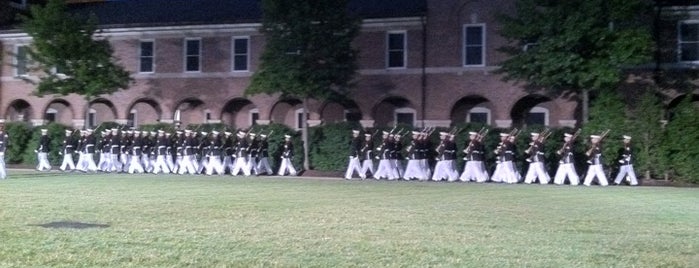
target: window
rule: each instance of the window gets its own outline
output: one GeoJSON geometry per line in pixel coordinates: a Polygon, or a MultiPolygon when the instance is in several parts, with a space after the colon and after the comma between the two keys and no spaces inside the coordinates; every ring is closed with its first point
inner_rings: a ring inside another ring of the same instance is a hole
{"type": "Polygon", "coordinates": [[[306,119],[308,119],[308,113],[304,113],[304,112],[303,108],[296,110],[296,129],[302,129],[303,127],[304,120],[303,115],[306,114],[306,119]]]}
{"type": "Polygon", "coordinates": [[[484,29],[485,25],[481,24],[476,24],[472,25],[464,25],[464,66],[484,66],[485,56],[485,51],[484,47],[485,41],[485,31],[484,29]]]}
{"type": "Polygon", "coordinates": [[[91,128],[95,127],[96,125],[96,110],[92,109],[90,109],[88,115],[88,127],[91,128]]]}
{"type": "Polygon", "coordinates": [[[45,120],[50,123],[56,121],[58,111],[56,109],[52,108],[48,108],[45,114],[45,120]]]}
{"type": "Polygon", "coordinates": [[[211,111],[208,109],[204,111],[205,123],[209,124],[211,119],[212,119],[211,115],[211,111]]]}
{"type": "Polygon", "coordinates": [[[394,111],[394,121],[396,124],[404,124],[414,126],[415,120],[416,122],[415,115],[415,110],[411,108],[399,108],[394,111]]]}
{"type": "Polygon", "coordinates": [[[250,120],[250,126],[255,125],[257,124],[257,120],[259,120],[259,110],[256,108],[249,110],[250,120]]]}
{"type": "Polygon", "coordinates": [[[130,128],[136,128],[137,126],[137,110],[135,109],[131,109],[127,119],[127,126],[130,128]]]}
{"type": "Polygon", "coordinates": [[[699,22],[680,22],[679,28],[678,39],[678,59],[682,62],[686,62],[699,61],[699,22]]]}
{"type": "Polygon", "coordinates": [[[245,37],[243,38],[234,38],[233,41],[233,71],[248,71],[249,57],[249,38],[245,37]]]}
{"type": "Polygon", "coordinates": [[[406,67],[406,32],[389,32],[387,35],[387,68],[402,68],[406,67]]]}
{"type": "Polygon", "coordinates": [[[154,41],[141,41],[140,46],[140,72],[145,73],[150,73],[154,71],[154,41]]]}
{"type": "Polygon", "coordinates": [[[479,123],[489,125],[490,123],[491,112],[490,109],[483,107],[475,107],[471,109],[467,115],[467,122],[472,123],[479,123]]]}
{"type": "Polygon", "coordinates": [[[526,116],[525,123],[528,125],[541,125],[548,126],[549,122],[549,110],[545,108],[541,107],[533,107],[530,111],[526,116]]]}
{"type": "Polygon", "coordinates": [[[29,58],[28,47],[26,46],[17,46],[16,49],[15,54],[16,52],[15,61],[15,75],[18,76],[26,76],[28,73],[29,58]]]}
{"type": "Polygon", "coordinates": [[[197,39],[187,39],[185,42],[186,59],[185,60],[185,71],[190,72],[196,72],[200,71],[200,66],[201,40],[197,39]]]}

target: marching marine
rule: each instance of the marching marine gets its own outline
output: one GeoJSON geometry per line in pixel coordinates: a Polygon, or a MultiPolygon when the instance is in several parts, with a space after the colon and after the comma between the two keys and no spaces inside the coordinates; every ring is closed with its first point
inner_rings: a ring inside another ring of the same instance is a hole
{"type": "Polygon", "coordinates": [[[292,161],[294,154],[293,144],[291,141],[291,135],[284,135],[285,140],[282,146],[281,165],[277,175],[281,176],[285,176],[288,172],[290,176],[296,176],[297,172],[293,165],[292,161]]]}
{"type": "Polygon", "coordinates": [[[466,162],[464,169],[459,179],[463,181],[485,182],[490,178],[484,164],[484,158],[485,148],[482,142],[482,140],[487,132],[487,130],[484,132],[469,132],[470,141],[463,151],[465,155],[464,159],[466,162]]]}
{"type": "Polygon", "coordinates": [[[545,134],[540,135],[539,133],[531,133],[531,140],[530,147],[524,152],[530,156],[526,159],[529,163],[529,168],[525,176],[524,183],[530,184],[538,179],[540,184],[548,184],[550,180],[549,176],[545,169],[544,156],[544,143],[545,138],[548,134],[548,131],[545,131],[545,134]]]}
{"type": "Polygon", "coordinates": [[[623,135],[623,146],[620,150],[620,159],[617,161],[620,163],[619,172],[616,177],[614,183],[615,185],[619,185],[627,175],[631,186],[639,185],[633,168],[633,160],[632,158],[633,154],[631,146],[631,136],[623,135]]]}
{"type": "Polygon", "coordinates": [[[63,141],[61,152],[59,154],[63,155],[62,163],[59,169],[63,171],[71,170],[69,171],[75,170],[75,164],[73,159],[73,155],[75,152],[76,141],[73,137],[73,131],[66,129],[65,132],[65,137],[63,141]]]}
{"type": "Polygon", "coordinates": [[[591,148],[587,151],[586,155],[589,157],[588,161],[589,165],[587,173],[583,183],[586,186],[590,186],[593,179],[597,178],[600,186],[608,186],[608,181],[603,169],[603,160],[602,155],[601,142],[603,138],[608,132],[606,132],[602,135],[591,135],[591,148]]]}
{"type": "Polygon", "coordinates": [[[46,129],[41,129],[41,136],[39,140],[39,144],[37,145],[37,149],[34,151],[37,153],[38,163],[36,170],[41,171],[47,171],[51,170],[51,166],[48,160],[48,155],[50,143],[50,139],[47,134],[48,130],[46,129]]]}
{"type": "Polygon", "coordinates": [[[9,144],[9,137],[7,133],[4,132],[5,128],[4,124],[0,124],[0,179],[6,179],[7,176],[6,171],[4,156],[7,148],[9,144]]]}
{"type": "Polygon", "coordinates": [[[352,138],[350,143],[349,160],[348,166],[344,178],[350,180],[355,172],[362,178],[361,169],[360,159],[361,153],[361,147],[360,130],[352,130],[352,138]]]}
{"type": "Polygon", "coordinates": [[[569,181],[570,185],[579,185],[579,177],[575,169],[574,162],[573,145],[575,138],[579,135],[580,131],[579,130],[574,134],[564,133],[564,144],[561,149],[556,152],[560,157],[559,165],[554,177],[554,184],[561,185],[565,183],[566,179],[570,180],[569,181]]]}

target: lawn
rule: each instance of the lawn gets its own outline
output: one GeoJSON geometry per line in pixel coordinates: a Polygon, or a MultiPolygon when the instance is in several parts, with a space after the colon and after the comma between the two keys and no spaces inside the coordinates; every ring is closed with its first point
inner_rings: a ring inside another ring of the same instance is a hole
{"type": "Polygon", "coordinates": [[[576,187],[562,186],[366,181],[351,181],[317,178],[170,176],[141,175],[36,173],[11,171],[9,179],[0,181],[0,267],[393,267],[699,267],[699,188],[645,187],[576,187]]]}

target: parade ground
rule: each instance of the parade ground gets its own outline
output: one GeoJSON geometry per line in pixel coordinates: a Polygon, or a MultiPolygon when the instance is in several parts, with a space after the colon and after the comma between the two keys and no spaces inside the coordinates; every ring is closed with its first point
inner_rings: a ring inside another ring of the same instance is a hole
{"type": "Polygon", "coordinates": [[[8,179],[0,181],[0,267],[699,267],[699,187],[664,187],[523,185],[355,180],[312,177],[259,177],[93,174],[10,170],[8,179]]]}

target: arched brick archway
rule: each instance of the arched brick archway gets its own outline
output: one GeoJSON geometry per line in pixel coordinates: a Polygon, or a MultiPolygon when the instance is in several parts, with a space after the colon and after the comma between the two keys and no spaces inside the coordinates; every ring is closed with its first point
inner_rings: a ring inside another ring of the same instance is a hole
{"type": "Polygon", "coordinates": [[[530,125],[550,125],[550,121],[549,117],[552,103],[552,99],[546,96],[535,94],[530,94],[518,100],[513,106],[510,112],[510,118],[511,116],[513,126],[522,127],[530,125]]]}
{"type": "Polygon", "coordinates": [[[200,124],[207,123],[211,116],[210,112],[205,107],[205,103],[200,99],[194,97],[190,97],[179,101],[174,110],[175,112],[178,110],[180,111],[180,115],[181,125],[185,127],[192,124],[200,124]]]}
{"type": "Polygon", "coordinates": [[[451,123],[455,124],[467,122],[474,123],[480,123],[489,125],[493,123],[492,115],[493,105],[490,101],[484,97],[477,95],[472,95],[461,98],[457,101],[452,108],[450,115],[451,123]]]}
{"type": "Polygon", "coordinates": [[[160,119],[162,119],[162,110],[159,103],[155,100],[148,98],[142,98],[136,100],[130,105],[126,111],[127,117],[127,125],[131,127],[137,127],[144,124],[152,124],[160,122],[160,119]]]}
{"type": "Polygon", "coordinates": [[[259,117],[259,112],[257,108],[250,100],[243,98],[235,98],[228,101],[223,107],[221,114],[221,123],[228,125],[234,128],[248,128],[257,122],[254,121],[261,119],[259,117]]]}
{"type": "Polygon", "coordinates": [[[357,103],[353,100],[345,100],[341,101],[326,101],[322,106],[320,110],[320,117],[323,122],[331,123],[347,121],[352,122],[359,122],[362,118],[362,113],[357,103]]]}
{"type": "Polygon", "coordinates": [[[9,121],[15,122],[19,121],[20,122],[28,122],[32,119],[33,111],[31,105],[25,100],[21,99],[16,99],[9,103],[7,110],[5,113],[5,119],[9,121]]]}
{"type": "Polygon", "coordinates": [[[102,98],[100,98],[91,101],[87,107],[86,116],[86,126],[89,128],[94,128],[105,122],[115,122],[117,118],[117,110],[114,104],[110,100],[102,98]]]}
{"type": "Polygon", "coordinates": [[[43,113],[43,118],[44,122],[48,123],[53,122],[69,126],[72,126],[73,120],[76,116],[73,111],[71,104],[67,101],[63,99],[55,99],[50,102],[46,107],[43,113]]]}
{"type": "Polygon", "coordinates": [[[301,100],[292,98],[280,100],[273,105],[270,115],[271,122],[284,124],[292,128],[296,129],[300,129],[302,118],[303,105],[301,100]]]}
{"type": "Polygon", "coordinates": [[[375,121],[375,125],[378,127],[385,126],[393,126],[397,124],[402,124],[415,125],[417,112],[411,102],[406,98],[398,96],[392,96],[384,99],[373,107],[373,117],[375,121]]]}

